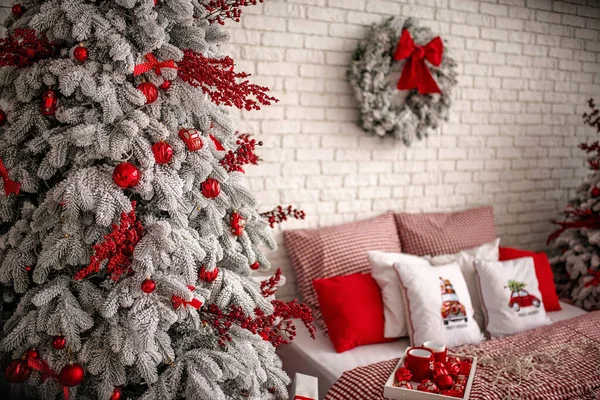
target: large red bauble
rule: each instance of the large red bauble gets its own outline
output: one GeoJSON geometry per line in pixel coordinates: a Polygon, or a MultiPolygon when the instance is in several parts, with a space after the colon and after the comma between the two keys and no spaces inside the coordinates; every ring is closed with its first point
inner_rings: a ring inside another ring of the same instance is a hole
{"type": "Polygon", "coordinates": [[[179,130],[179,135],[186,145],[189,151],[196,151],[202,148],[203,144],[200,133],[194,129],[184,129],[179,130]]]}
{"type": "Polygon", "coordinates": [[[74,58],[79,61],[82,62],[86,61],[88,58],[88,52],[87,48],[86,48],[81,45],[74,49],[73,54],[74,58]]]}
{"type": "Polygon", "coordinates": [[[25,11],[25,9],[19,4],[14,4],[12,8],[12,12],[15,17],[18,18],[22,16],[25,11]]]}
{"type": "Polygon", "coordinates": [[[27,358],[30,358],[35,359],[39,358],[39,352],[35,349],[33,348],[31,348],[27,350],[26,354],[27,358]]]}
{"type": "Polygon", "coordinates": [[[56,93],[52,90],[46,90],[42,96],[42,102],[40,108],[43,115],[49,116],[54,115],[56,111],[57,103],[56,93]]]}
{"type": "Polygon", "coordinates": [[[239,213],[235,212],[233,212],[230,217],[230,221],[231,233],[235,236],[240,236],[243,234],[245,225],[245,220],[239,213]]]}
{"type": "Polygon", "coordinates": [[[5,373],[7,380],[13,383],[22,383],[26,381],[29,377],[32,370],[28,365],[27,360],[17,359],[11,361],[7,368],[5,373]]]}
{"type": "Polygon", "coordinates": [[[215,281],[218,276],[219,271],[218,268],[215,268],[211,271],[207,271],[204,265],[202,265],[199,272],[199,279],[206,282],[211,282],[215,281]]]}
{"type": "Polygon", "coordinates": [[[145,293],[149,294],[155,291],[156,287],[156,285],[155,281],[150,278],[148,278],[144,280],[141,285],[141,290],[145,293]]]}
{"type": "Polygon", "coordinates": [[[454,380],[453,379],[450,375],[446,374],[442,375],[439,375],[436,379],[437,386],[442,390],[446,390],[451,389],[454,384],[454,380]]]}
{"type": "Polygon", "coordinates": [[[156,164],[166,164],[170,162],[173,156],[173,150],[172,146],[168,143],[160,141],[156,143],[152,146],[152,150],[155,160],[156,164]]]}
{"type": "Polygon", "coordinates": [[[596,197],[600,196],[600,188],[596,187],[594,187],[591,191],[591,195],[594,197],[596,197]]]}
{"type": "Polygon", "coordinates": [[[253,270],[258,270],[260,268],[260,264],[258,262],[254,262],[254,263],[250,265],[250,268],[253,270]]]}
{"type": "Polygon", "coordinates": [[[3,112],[5,111],[0,109],[0,127],[4,126],[7,120],[7,116],[5,112],[3,112]]]}
{"type": "Polygon", "coordinates": [[[61,385],[69,387],[74,387],[80,384],[83,380],[85,376],[84,370],[82,366],[78,364],[67,364],[61,369],[58,380],[61,385]]]}
{"type": "Polygon", "coordinates": [[[143,82],[138,86],[138,90],[139,90],[145,95],[146,99],[146,104],[150,104],[157,100],[158,96],[158,90],[157,88],[153,83],[149,82],[143,82]]]}
{"type": "Polygon", "coordinates": [[[112,394],[110,398],[110,400],[121,400],[122,398],[122,389],[118,387],[114,389],[112,394]]]}
{"type": "Polygon", "coordinates": [[[163,90],[167,90],[171,87],[171,83],[173,83],[169,80],[165,80],[159,87],[163,90]]]}
{"type": "Polygon", "coordinates": [[[66,346],[66,338],[63,336],[55,336],[52,342],[52,346],[57,350],[61,350],[65,348],[66,346]]]}
{"type": "Polygon", "coordinates": [[[131,163],[127,162],[123,162],[115,167],[113,174],[113,180],[119,187],[124,188],[131,188],[135,186],[139,181],[141,177],[141,173],[137,167],[131,163]]]}
{"type": "Polygon", "coordinates": [[[201,188],[203,195],[207,198],[213,198],[217,197],[220,193],[220,185],[219,181],[213,178],[208,178],[201,184],[201,188]]]}

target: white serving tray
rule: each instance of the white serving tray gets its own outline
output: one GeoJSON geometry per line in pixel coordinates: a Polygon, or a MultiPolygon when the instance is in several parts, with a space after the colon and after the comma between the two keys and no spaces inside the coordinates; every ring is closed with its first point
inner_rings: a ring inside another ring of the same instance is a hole
{"type": "MultiPolygon", "coordinates": [[[[406,355],[404,355],[397,364],[384,386],[384,396],[386,399],[401,400],[428,400],[457,399],[459,398],[438,394],[419,391],[416,388],[420,382],[411,382],[413,389],[409,389],[393,386],[396,370],[404,365],[404,360],[406,355]]],[[[464,394],[462,398],[464,400],[468,400],[476,369],[477,357],[474,357],[457,354],[450,354],[449,352],[448,357],[458,357],[461,359],[472,359],[472,364],[468,379],[465,388],[464,394]]]]}

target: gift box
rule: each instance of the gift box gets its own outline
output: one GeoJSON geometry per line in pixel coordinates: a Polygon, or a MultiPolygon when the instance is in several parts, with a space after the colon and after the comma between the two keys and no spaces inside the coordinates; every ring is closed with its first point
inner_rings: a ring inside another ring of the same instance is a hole
{"type": "Polygon", "coordinates": [[[315,377],[298,373],[297,372],[292,383],[291,392],[290,390],[292,400],[318,400],[318,379],[315,377]]]}
{"type": "Polygon", "coordinates": [[[450,360],[458,358],[462,362],[467,361],[471,364],[468,376],[461,373],[456,377],[454,385],[447,393],[455,393],[452,389],[464,390],[462,397],[458,397],[445,394],[436,393],[418,390],[419,387],[424,390],[428,388],[434,380],[432,375],[431,382],[422,382],[410,381],[408,385],[403,384],[399,386],[396,385],[396,372],[405,366],[404,364],[406,355],[402,357],[384,386],[384,396],[386,399],[399,400],[442,400],[461,399],[465,400],[469,399],[470,392],[476,369],[477,358],[469,356],[456,354],[448,354],[448,359],[450,360]]]}

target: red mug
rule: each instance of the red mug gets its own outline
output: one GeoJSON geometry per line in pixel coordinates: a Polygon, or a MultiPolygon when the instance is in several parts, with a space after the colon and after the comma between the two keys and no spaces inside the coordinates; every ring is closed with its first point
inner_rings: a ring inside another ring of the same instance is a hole
{"type": "Polygon", "coordinates": [[[426,341],[422,347],[429,350],[433,353],[435,362],[442,362],[447,363],[447,348],[443,343],[435,341],[426,341]]]}
{"type": "Polygon", "coordinates": [[[412,381],[420,382],[425,379],[429,379],[431,377],[431,373],[433,369],[434,355],[431,350],[420,347],[412,347],[407,350],[405,358],[405,367],[411,371],[412,375],[412,381]]]}

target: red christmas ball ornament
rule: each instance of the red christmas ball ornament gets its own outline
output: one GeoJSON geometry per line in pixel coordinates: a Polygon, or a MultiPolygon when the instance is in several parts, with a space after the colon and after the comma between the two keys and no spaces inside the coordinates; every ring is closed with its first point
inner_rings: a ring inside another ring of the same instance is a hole
{"type": "Polygon", "coordinates": [[[206,282],[211,282],[215,281],[218,276],[219,271],[218,268],[215,268],[211,271],[207,271],[204,265],[202,265],[199,272],[199,279],[206,282]]]}
{"type": "Polygon", "coordinates": [[[28,358],[35,359],[39,358],[39,353],[36,349],[32,348],[31,348],[27,350],[26,357],[28,358]]]}
{"type": "Polygon", "coordinates": [[[253,270],[258,270],[260,268],[260,264],[258,262],[254,262],[254,263],[250,265],[250,268],[253,270]]]}
{"type": "Polygon", "coordinates": [[[231,215],[230,217],[230,221],[231,233],[235,236],[240,236],[243,234],[245,225],[245,219],[238,213],[234,211],[231,215]]]}
{"type": "Polygon", "coordinates": [[[442,374],[444,375],[439,375],[436,379],[437,386],[442,390],[447,390],[452,388],[454,384],[454,380],[451,376],[447,374],[442,374]]]}
{"type": "Polygon", "coordinates": [[[437,368],[434,364],[434,368],[433,373],[432,375],[434,379],[436,379],[440,376],[447,375],[449,375],[449,371],[443,366],[437,366],[437,368]]]}
{"type": "Polygon", "coordinates": [[[138,86],[138,90],[139,90],[145,95],[146,99],[146,104],[150,104],[157,100],[158,96],[158,90],[157,88],[153,83],[149,82],[143,82],[138,86]]]}
{"type": "Polygon", "coordinates": [[[150,278],[146,278],[142,283],[141,286],[141,290],[145,293],[149,294],[155,291],[156,287],[156,285],[155,281],[150,278]]]}
{"type": "Polygon", "coordinates": [[[219,181],[213,178],[207,178],[201,185],[201,190],[203,194],[206,198],[213,198],[217,197],[220,193],[220,185],[219,181]]]}
{"type": "Polygon", "coordinates": [[[83,367],[81,365],[74,363],[76,364],[68,364],[63,367],[60,372],[58,380],[61,385],[69,387],[74,387],[78,385],[84,380],[85,374],[83,367]]]}
{"type": "Polygon", "coordinates": [[[61,350],[65,348],[66,346],[66,338],[63,336],[55,336],[52,342],[52,346],[57,350],[61,350]]]}
{"type": "Polygon", "coordinates": [[[111,394],[110,400],[121,400],[122,398],[122,389],[118,387],[116,387],[113,391],[112,396],[111,394]]]}
{"type": "Polygon", "coordinates": [[[14,4],[12,8],[12,13],[14,17],[18,18],[22,16],[24,14],[25,10],[23,6],[19,4],[14,4]]]}
{"type": "Polygon", "coordinates": [[[123,162],[115,167],[113,174],[113,180],[115,184],[122,188],[131,188],[135,186],[140,181],[141,175],[140,171],[136,166],[131,163],[127,162],[123,162]]]}
{"type": "Polygon", "coordinates": [[[173,150],[172,146],[168,143],[160,141],[156,143],[152,146],[152,150],[155,160],[156,164],[166,164],[170,162],[173,156],[173,150]]]}
{"type": "Polygon", "coordinates": [[[162,84],[158,87],[163,90],[167,90],[171,87],[171,83],[173,83],[169,80],[164,80],[162,84]]]}
{"type": "Polygon", "coordinates": [[[4,110],[0,109],[0,127],[4,126],[7,120],[7,116],[4,110]]]}
{"type": "Polygon", "coordinates": [[[42,103],[40,109],[43,115],[50,116],[55,114],[57,106],[57,100],[55,91],[51,90],[46,90],[42,96],[42,103]]]}
{"type": "Polygon", "coordinates": [[[596,187],[594,187],[591,191],[591,195],[594,197],[596,197],[600,196],[600,188],[596,187]]]}
{"type": "Polygon", "coordinates": [[[202,148],[203,144],[200,133],[194,129],[188,129],[182,128],[179,132],[179,136],[184,142],[188,148],[189,151],[196,151],[202,148]]]}
{"type": "Polygon", "coordinates": [[[8,381],[14,383],[23,383],[28,379],[31,374],[31,369],[28,365],[27,361],[23,359],[17,359],[11,361],[6,370],[5,375],[8,381]]]}
{"type": "Polygon", "coordinates": [[[81,44],[73,50],[73,55],[76,60],[80,62],[85,62],[88,58],[88,49],[81,44]]]}

